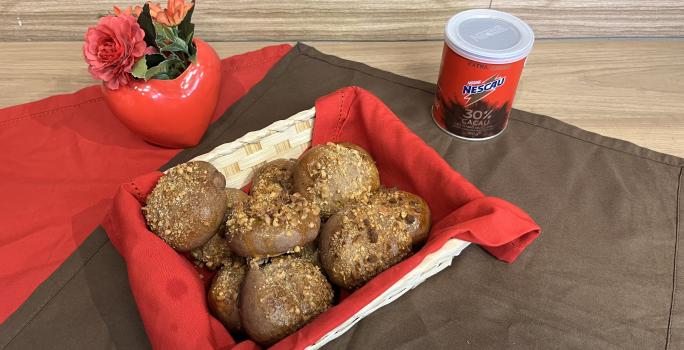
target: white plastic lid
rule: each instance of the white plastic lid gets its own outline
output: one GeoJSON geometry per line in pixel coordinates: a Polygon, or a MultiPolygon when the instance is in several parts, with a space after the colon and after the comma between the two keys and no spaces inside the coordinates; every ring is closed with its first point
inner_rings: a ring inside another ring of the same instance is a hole
{"type": "Polygon", "coordinates": [[[480,62],[494,64],[504,64],[514,62],[524,58],[531,52],[534,41],[534,34],[531,28],[523,21],[517,17],[504,12],[486,9],[476,9],[461,12],[453,16],[447,23],[445,29],[445,41],[450,48],[460,55],[469,59],[480,62]]]}

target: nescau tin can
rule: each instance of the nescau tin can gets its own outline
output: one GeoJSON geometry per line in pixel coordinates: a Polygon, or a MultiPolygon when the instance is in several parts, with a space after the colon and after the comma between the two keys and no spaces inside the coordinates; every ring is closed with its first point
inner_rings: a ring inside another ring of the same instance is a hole
{"type": "Polygon", "coordinates": [[[514,97],[526,58],[531,51],[534,41],[534,34],[531,28],[519,18],[504,12],[483,9],[460,12],[449,20],[445,29],[445,42],[432,115],[438,126],[451,135],[468,140],[484,140],[492,138],[503,132],[507,125],[514,97]]]}

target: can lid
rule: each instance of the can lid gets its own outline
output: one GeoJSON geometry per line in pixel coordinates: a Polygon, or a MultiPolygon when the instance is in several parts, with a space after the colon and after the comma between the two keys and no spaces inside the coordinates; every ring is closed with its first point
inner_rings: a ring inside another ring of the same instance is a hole
{"type": "Polygon", "coordinates": [[[514,62],[524,58],[531,52],[534,41],[534,34],[531,28],[523,21],[517,17],[504,12],[486,9],[476,9],[461,12],[453,16],[447,23],[445,29],[445,41],[450,48],[460,55],[479,62],[494,64],[502,64],[514,62]]]}

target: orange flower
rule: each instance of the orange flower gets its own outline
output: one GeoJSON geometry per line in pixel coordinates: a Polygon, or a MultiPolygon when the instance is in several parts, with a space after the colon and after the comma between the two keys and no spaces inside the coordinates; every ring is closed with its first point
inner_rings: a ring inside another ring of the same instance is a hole
{"type": "MultiPolygon", "coordinates": [[[[168,0],[167,8],[163,9],[159,8],[159,5],[155,5],[157,14],[152,15],[155,20],[159,23],[168,26],[175,26],[179,25],[187,14],[189,10],[193,7],[193,3],[191,2],[186,3],[184,0],[168,0]]],[[[150,3],[150,9],[152,14],[153,4],[150,3]]]]}
{"type": "Polygon", "coordinates": [[[119,16],[123,14],[128,15],[132,15],[136,17],[138,17],[142,11],[142,7],[136,5],[134,9],[130,6],[122,10],[118,7],[114,5],[113,10],[113,11],[116,16],[119,16]]]}
{"type": "Polygon", "coordinates": [[[153,19],[157,16],[158,13],[162,11],[162,8],[161,8],[159,3],[153,3],[150,1],[146,2],[148,3],[150,10],[150,14],[153,19]]]}

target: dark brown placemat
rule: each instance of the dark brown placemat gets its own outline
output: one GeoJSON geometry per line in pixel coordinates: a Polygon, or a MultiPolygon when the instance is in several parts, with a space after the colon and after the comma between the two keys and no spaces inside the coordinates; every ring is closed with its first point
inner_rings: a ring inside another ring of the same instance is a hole
{"type": "MultiPolygon", "coordinates": [[[[680,289],[683,283],[674,267],[684,268],[676,252],[679,229],[682,159],[641,148],[630,143],[590,133],[548,117],[514,110],[508,131],[493,140],[476,143],[457,140],[441,132],[429,118],[434,85],[384,72],[364,65],[328,56],[300,43],[249,94],[236,104],[211,128],[200,146],[180,153],[168,166],[187,160],[246,133],[311,107],[317,97],[348,85],[362,86],[378,96],[408,125],[455,168],[486,193],[514,202],[533,216],[545,231],[512,266],[498,261],[476,247],[468,248],[450,267],[367,318],[331,344],[330,348],[378,349],[415,348],[555,348],[676,349],[684,347],[684,319],[680,289]]],[[[0,330],[0,345],[9,343],[8,348],[149,348],[125,280],[125,266],[99,230],[78,250],[0,330]]],[[[429,175],[430,169],[416,169],[429,175]]]]}

